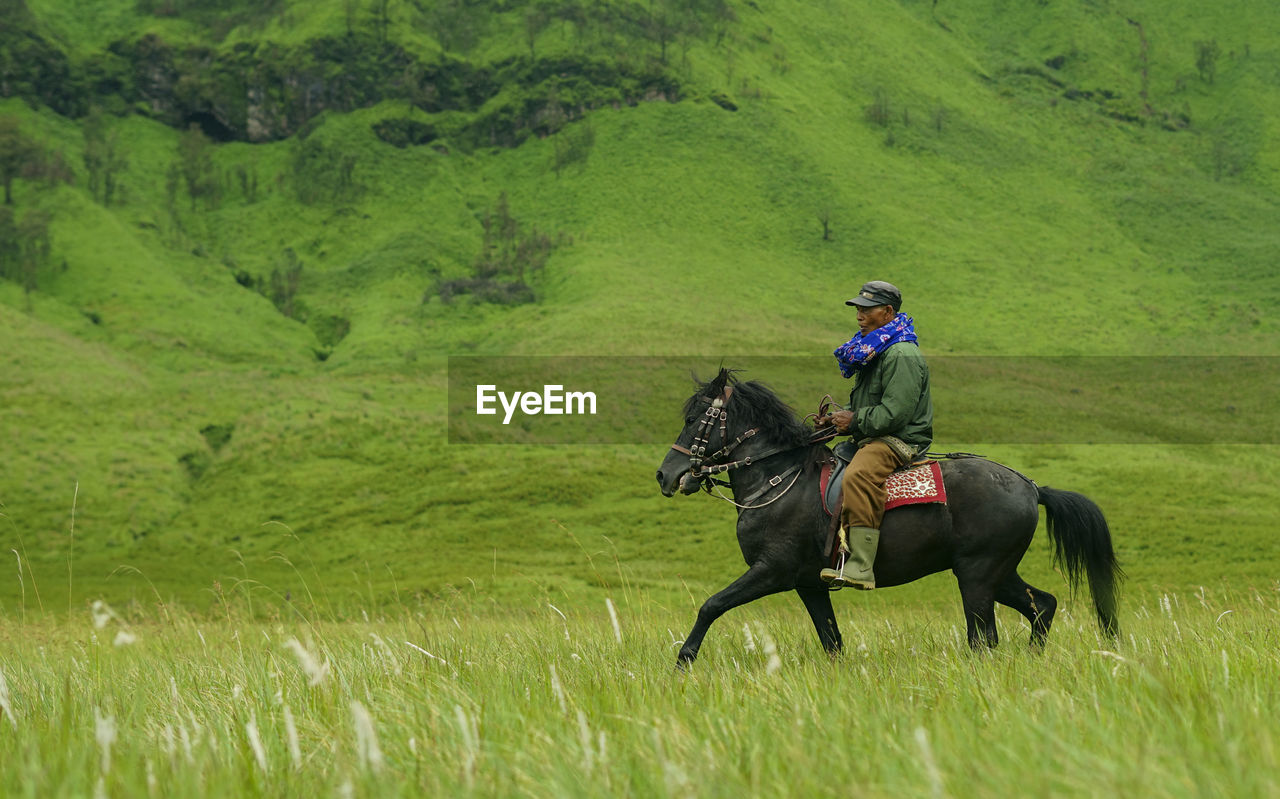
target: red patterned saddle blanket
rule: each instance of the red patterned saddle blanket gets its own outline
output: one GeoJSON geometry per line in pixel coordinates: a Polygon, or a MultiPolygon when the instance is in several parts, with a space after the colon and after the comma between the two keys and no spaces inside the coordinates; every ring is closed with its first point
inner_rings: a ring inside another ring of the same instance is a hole
{"type": "Polygon", "coordinates": [[[921,466],[892,473],[886,483],[887,495],[885,505],[886,511],[907,504],[946,503],[946,492],[939,462],[932,461],[921,466]]]}
{"type": "MultiPolygon", "coordinates": [[[[887,494],[885,505],[885,511],[904,505],[931,503],[946,503],[947,498],[939,461],[930,461],[924,464],[892,473],[886,483],[887,494]]],[[[829,516],[835,515],[840,503],[840,479],[846,463],[837,460],[834,470],[831,463],[823,464],[819,489],[824,502],[824,508],[829,516]]]]}

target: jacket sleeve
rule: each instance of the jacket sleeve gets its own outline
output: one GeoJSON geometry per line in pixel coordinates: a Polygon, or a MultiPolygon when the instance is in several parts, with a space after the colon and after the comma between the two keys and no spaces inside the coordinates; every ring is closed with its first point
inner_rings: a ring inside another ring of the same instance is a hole
{"type": "Polygon", "coordinates": [[[856,420],[859,433],[865,437],[874,437],[899,434],[910,421],[922,397],[924,382],[923,361],[909,357],[893,357],[886,359],[882,366],[883,393],[879,404],[862,408],[857,411],[856,420]]]}

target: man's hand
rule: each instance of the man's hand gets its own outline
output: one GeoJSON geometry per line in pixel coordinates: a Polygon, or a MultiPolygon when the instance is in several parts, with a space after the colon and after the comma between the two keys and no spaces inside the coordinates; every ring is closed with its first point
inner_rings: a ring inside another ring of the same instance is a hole
{"type": "Polygon", "coordinates": [[[819,428],[834,426],[839,434],[844,434],[848,433],[854,419],[854,415],[851,411],[845,410],[839,410],[815,420],[819,428]]]}

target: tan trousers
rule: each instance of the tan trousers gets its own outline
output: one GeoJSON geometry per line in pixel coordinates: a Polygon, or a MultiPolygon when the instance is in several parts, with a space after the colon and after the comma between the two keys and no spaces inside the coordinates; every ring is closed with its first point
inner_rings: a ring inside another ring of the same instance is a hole
{"type": "Polygon", "coordinates": [[[880,440],[875,440],[858,449],[842,476],[843,499],[842,522],[846,528],[858,527],[880,529],[887,493],[885,486],[887,478],[900,464],[899,458],[889,445],[880,440]]]}

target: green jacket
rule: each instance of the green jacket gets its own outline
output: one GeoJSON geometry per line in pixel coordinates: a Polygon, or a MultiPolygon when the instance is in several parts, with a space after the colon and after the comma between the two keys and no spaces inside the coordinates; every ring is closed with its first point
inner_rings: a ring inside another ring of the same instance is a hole
{"type": "Polygon", "coordinates": [[[878,355],[854,377],[855,382],[850,394],[849,410],[854,411],[854,423],[849,432],[855,441],[886,436],[896,437],[915,449],[916,453],[926,451],[932,442],[932,422],[933,418],[928,367],[917,345],[912,342],[898,342],[878,355]]]}

